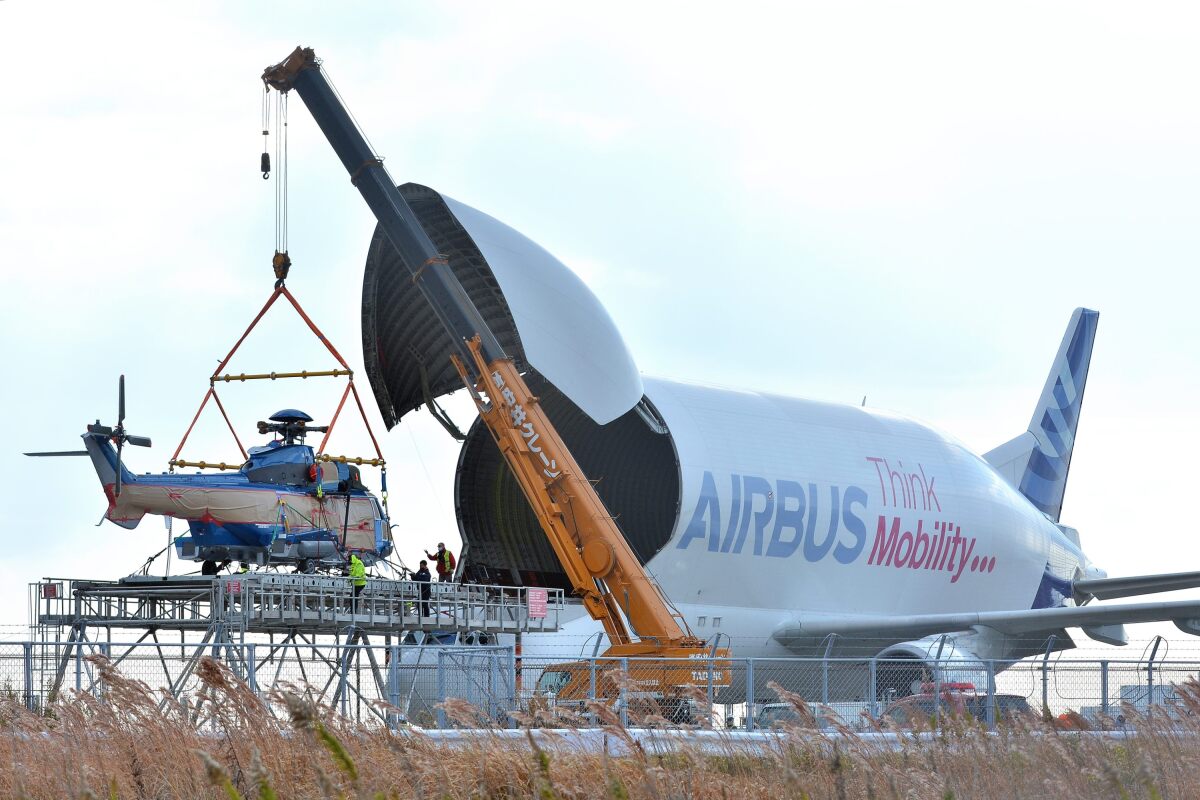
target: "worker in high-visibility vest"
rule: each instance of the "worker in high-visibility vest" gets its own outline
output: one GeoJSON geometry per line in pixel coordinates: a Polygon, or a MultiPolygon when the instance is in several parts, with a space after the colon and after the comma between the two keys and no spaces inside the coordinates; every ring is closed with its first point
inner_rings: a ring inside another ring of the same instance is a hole
{"type": "Polygon", "coordinates": [[[354,596],[358,597],[366,585],[367,582],[364,564],[357,554],[350,554],[350,562],[349,575],[352,581],[353,586],[354,596]]]}
{"type": "Polygon", "coordinates": [[[446,582],[452,580],[456,562],[452,553],[445,547],[444,543],[439,542],[437,546],[437,550],[436,554],[432,554],[426,551],[427,557],[434,560],[439,582],[446,582]]]}

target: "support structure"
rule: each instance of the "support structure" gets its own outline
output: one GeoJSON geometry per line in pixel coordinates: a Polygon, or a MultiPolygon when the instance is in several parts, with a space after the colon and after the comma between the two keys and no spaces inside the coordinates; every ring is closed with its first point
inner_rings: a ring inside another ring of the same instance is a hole
{"type": "MultiPolygon", "coordinates": [[[[557,631],[563,606],[563,592],[555,589],[532,590],[547,595],[544,617],[537,602],[530,614],[529,588],[372,580],[357,597],[346,578],[261,572],[211,578],[131,576],[117,581],[46,579],[30,585],[31,625],[38,633],[30,663],[52,700],[71,676],[76,691],[94,690],[97,678],[85,656],[98,652],[118,664],[129,659],[143,670],[153,670],[172,696],[179,697],[203,654],[221,659],[256,689],[268,689],[287,682],[305,684],[318,700],[339,707],[346,714],[352,702],[385,720],[379,700],[395,704],[402,682],[397,673],[408,645],[495,642],[495,635],[557,631]],[[114,640],[113,630],[131,634],[114,640]],[[370,683],[364,688],[361,678],[365,669],[370,683]]],[[[421,668],[421,655],[408,660],[407,669],[421,668]]]]}

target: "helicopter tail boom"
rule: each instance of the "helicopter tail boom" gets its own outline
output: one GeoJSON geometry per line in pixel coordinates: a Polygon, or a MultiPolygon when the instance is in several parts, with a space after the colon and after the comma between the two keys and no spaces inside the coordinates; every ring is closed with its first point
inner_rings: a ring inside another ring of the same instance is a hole
{"type": "Polygon", "coordinates": [[[82,437],[87,453],[90,457],[102,487],[108,499],[109,506],[106,516],[112,522],[128,529],[133,529],[138,525],[144,513],[137,509],[127,509],[123,507],[118,511],[117,498],[115,494],[117,471],[120,470],[122,484],[129,485],[136,483],[136,477],[118,461],[116,450],[111,443],[107,434],[91,430],[92,426],[82,437]]]}

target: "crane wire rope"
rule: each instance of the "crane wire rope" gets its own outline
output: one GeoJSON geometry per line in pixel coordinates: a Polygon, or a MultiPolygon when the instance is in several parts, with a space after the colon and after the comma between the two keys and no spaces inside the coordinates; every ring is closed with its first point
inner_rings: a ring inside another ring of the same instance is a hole
{"type": "Polygon", "coordinates": [[[371,154],[382,164],[383,158],[378,155],[378,152],[360,124],[350,109],[350,105],[346,104],[331,75],[320,59],[317,62],[323,74],[333,93],[342,107],[346,112],[356,130],[366,143],[371,154]]]}
{"type": "Polygon", "coordinates": [[[431,498],[434,498],[434,502],[435,506],[438,510],[438,516],[443,518],[443,520],[449,523],[448,531],[454,532],[457,526],[455,520],[451,518],[444,506],[436,501],[437,491],[415,435],[413,432],[412,425],[408,425],[406,428],[424,475],[431,492],[431,498]]]}
{"type": "Polygon", "coordinates": [[[275,141],[276,159],[275,208],[275,252],[286,256],[288,249],[288,112],[287,93],[276,93],[276,137],[275,141]]]}
{"type": "Polygon", "coordinates": [[[260,158],[260,169],[263,180],[269,180],[271,169],[269,149],[270,105],[270,88],[264,85],[264,92],[262,98],[261,123],[261,133],[263,137],[263,152],[260,158]]]}

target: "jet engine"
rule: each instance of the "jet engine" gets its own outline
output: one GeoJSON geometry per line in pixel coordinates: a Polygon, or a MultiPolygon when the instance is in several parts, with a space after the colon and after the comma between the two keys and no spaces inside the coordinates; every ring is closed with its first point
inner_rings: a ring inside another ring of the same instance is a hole
{"type": "Polygon", "coordinates": [[[981,692],[985,692],[994,676],[989,674],[987,662],[950,636],[934,636],[892,645],[879,652],[875,659],[875,673],[876,695],[881,701],[929,690],[930,685],[970,685],[981,692]]]}

